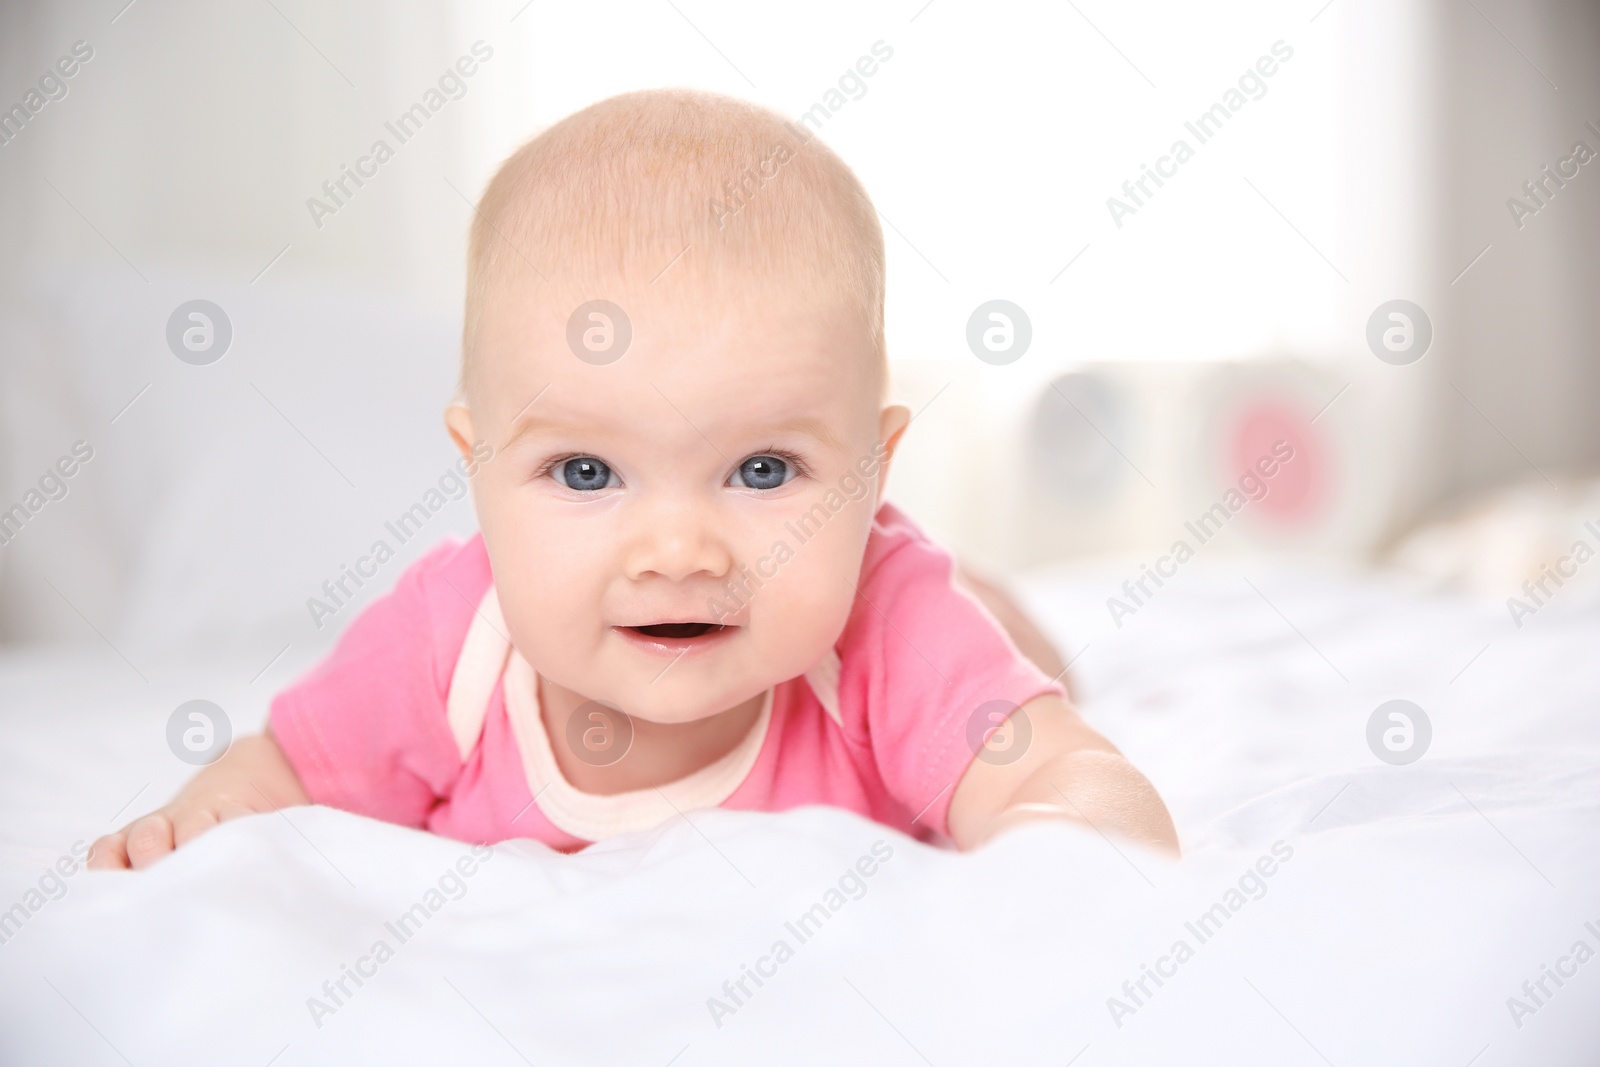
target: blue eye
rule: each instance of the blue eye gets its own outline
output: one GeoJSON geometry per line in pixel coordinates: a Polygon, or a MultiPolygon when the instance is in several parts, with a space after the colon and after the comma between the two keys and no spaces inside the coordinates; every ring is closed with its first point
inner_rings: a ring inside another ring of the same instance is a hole
{"type": "Polygon", "coordinates": [[[606,488],[613,478],[613,472],[605,463],[593,457],[575,457],[566,461],[562,466],[563,481],[568,488],[580,491],[591,491],[606,488]]]}
{"type": "Polygon", "coordinates": [[[785,461],[775,456],[769,454],[750,457],[743,462],[733,477],[745,487],[761,490],[775,489],[783,485],[788,479],[792,469],[785,461]]]}

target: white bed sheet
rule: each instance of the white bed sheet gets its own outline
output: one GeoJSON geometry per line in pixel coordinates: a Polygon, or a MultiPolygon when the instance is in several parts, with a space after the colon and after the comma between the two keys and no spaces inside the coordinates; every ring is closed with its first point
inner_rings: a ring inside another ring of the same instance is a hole
{"type": "MultiPolygon", "coordinates": [[[[1588,959],[1536,1004],[1523,989],[1582,942],[1600,951],[1600,615],[1592,601],[1554,604],[1520,632],[1496,605],[1424,597],[1373,577],[1194,566],[1118,630],[1103,603],[1129,570],[1114,563],[1037,576],[1020,591],[1073,652],[1087,714],[1151,776],[1170,803],[1189,855],[1174,865],[1083,828],[1025,829],[970,857],[926,847],[842,812],[813,808],[775,816],[709,811],[566,858],[529,843],[505,843],[404,944],[388,927],[469,851],[466,845],[320,808],[230,823],[140,874],[76,873],[0,946],[0,1063],[719,1063],[1432,1064],[1592,1064],[1600,1060],[1600,962],[1588,959]],[[1365,747],[1367,715],[1392,696],[1416,700],[1433,718],[1433,747],[1412,766],[1384,766],[1365,747]],[[893,854],[803,943],[789,927],[881,841],[893,854]],[[1189,927],[1279,843],[1291,852],[1204,943],[1189,927]],[[322,990],[382,940],[394,951],[339,1003],[322,990]],[[724,987],[758,964],[773,973],[736,1000],[724,987]],[[1125,991],[1166,956],[1170,977],[1125,991]],[[780,964],[770,956],[778,940],[794,952],[780,964]],[[1513,1018],[1511,996],[1535,1009],[1513,1018]],[[1169,958],[1181,939],[1193,958],[1169,958]]],[[[0,908],[10,907],[69,846],[166,797],[190,771],[165,750],[164,721],[177,703],[202,695],[228,708],[238,731],[253,729],[294,663],[249,682],[260,663],[140,664],[149,682],[103,647],[12,651],[0,663],[0,908]]]]}

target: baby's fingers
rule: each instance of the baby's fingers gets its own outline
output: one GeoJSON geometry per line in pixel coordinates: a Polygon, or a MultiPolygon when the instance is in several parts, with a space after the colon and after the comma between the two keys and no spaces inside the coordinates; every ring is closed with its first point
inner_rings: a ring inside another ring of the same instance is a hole
{"type": "Polygon", "coordinates": [[[172,823],[164,813],[156,812],[136,820],[126,829],[126,846],[129,863],[135,869],[143,868],[173,850],[174,844],[172,823]]]}
{"type": "Polygon", "coordinates": [[[89,859],[86,865],[89,869],[110,870],[129,868],[129,861],[126,848],[126,835],[123,830],[101,837],[92,844],[89,859]]]}
{"type": "Polygon", "coordinates": [[[171,818],[173,848],[182,847],[201,833],[216,825],[221,820],[219,815],[210,805],[178,805],[171,818]]]}
{"type": "Polygon", "coordinates": [[[263,810],[268,811],[277,810],[270,808],[263,809],[234,800],[224,799],[218,801],[214,808],[218,822],[223,822],[242,817],[262,813],[263,810]]]}
{"type": "Polygon", "coordinates": [[[173,828],[174,847],[182,847],[200,834],[223,822],[257,813],[256,809],[246,803],[223,797],[200,804],[177,805],[170,809],[173,828]]]}

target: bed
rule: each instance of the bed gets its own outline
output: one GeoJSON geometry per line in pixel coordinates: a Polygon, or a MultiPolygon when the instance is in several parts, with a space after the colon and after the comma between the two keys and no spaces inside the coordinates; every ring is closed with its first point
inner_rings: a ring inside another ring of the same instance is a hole
{"type": "Polygon", "coordinates": [[[969,856],[911,840],[844,812],[814,807],[775,815],[705,811],[565,857],[528,841],[482,849],[322,808],[297,809],[228,823],[143,873],[59,872],[74,847],[166,798],[189,772],[166,748],[166,721],[177,704],[201,695],[228,709],[236,733],[258,728],[270,693],[299,667],[294,653],[262,671],[259,657],[197,656],[129,663],[103,641],[16,646],[0,656],[0,908],[1,1061],[10,1064],[616,1063],[647,1064],[841,1063],[1583,1065],[1600,1058],[1600,638],[1600,607],[1590,595],[1556,603],[1519,631],[1499,603],[1424,592],[1392,575],[1199,559],[1119,628],[1104,605],[1137,562],[1106,558],[1028,573],[1014,589],[1069,652],[1086,715],[1152,777],[1171,807],[1188,855],[1174,864],[1088,827],[1024,828],[969,856]],[[1397,698],[1423,709],[1432,732],[1420,759],[1389,762],[1368,741],[1374,710],[1397,698]]]}

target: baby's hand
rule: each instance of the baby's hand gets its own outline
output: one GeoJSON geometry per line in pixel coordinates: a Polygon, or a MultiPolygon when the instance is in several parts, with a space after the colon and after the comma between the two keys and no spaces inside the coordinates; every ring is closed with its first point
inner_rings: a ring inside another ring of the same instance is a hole
{"type": "Polygon", "coordinates": [[[88,865],[92,869],[142,868],[220,822],[229,819],[274,809],[258,798],[252,805],[249,797],[209,796],[179,797],[166,806],[141,817],[119,830],[95,840],[88,865]]]}
{"type": "Polygon", "coordinates": [[[1084,724],[1074,708],[1059,696],[1049,693],[1030,700],[1021,708],[1031,728],[1020,754],[1003,760],[975,759],[958,782],[947,815],[952,838],[960,849],[971,849],[1016,826],[1041,819],[1065,819],[1085,823],[1103,835],[1102,826],[1176,857],[1180,854],[1178,838],[1169,814],[1154,786],[1104,738],[1084,724]]]}
{"type": "Polygon", "coordinates": [[[223,757],[200,771],[171,803],[94,842],[87,866],[93,869],[143,868],[217,824],[228,819],[311,803],[299,780],[270,733],[237,740],[223,757]]]}

